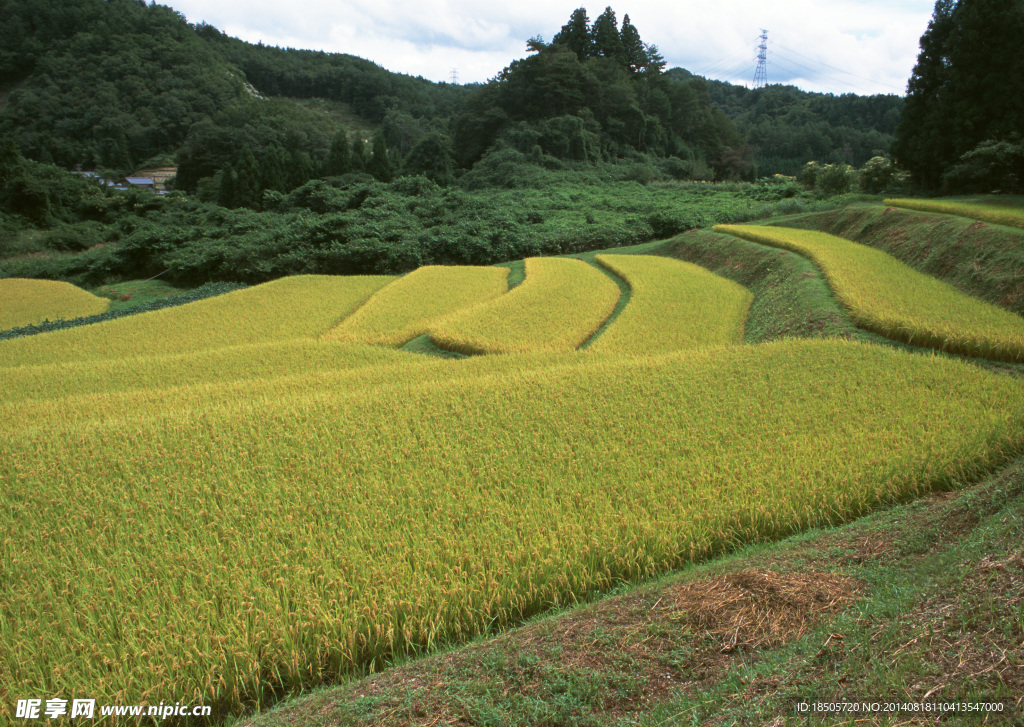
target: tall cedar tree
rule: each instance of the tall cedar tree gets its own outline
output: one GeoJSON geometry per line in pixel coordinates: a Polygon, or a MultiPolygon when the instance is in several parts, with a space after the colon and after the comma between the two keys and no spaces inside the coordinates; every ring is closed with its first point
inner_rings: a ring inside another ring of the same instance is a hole
{"type": "Polygon", "coordinates": [[[367,167],[367,171],[376,179],[383,182],[388,182],[392,180],[393,174],[393,167],[391,162],[383,135],[379,132],[373,137],[372,148],[372,156],[367,167]]]}
{"type": "Polygon", "coordinates": [[[326,162],[326,173],[329,175],[341,175],[352,171],[352,165],[350,149],[347,133],[343,130],[340,130],[333,139],[326,162]]]}
{"type": "Polygon", "coordinates": [[[260,171],[253,153],[249,146],[244,146],[236,159],[237,163],[233,206],[258,207],[262,194],[260,171]]]}
{"type": "Polygon", "coordinates": [[[354,172],[362,172],[366,171],[367,165],[367,157],[364,140],[356,136],[352,141],[351,165],[354,172]]]}
{"type": "Polygon", "coordinates": [[[625,49],[619,32],[617,19],[613,10],[610,6],[594,21],[592,32],[595,54],[603,57],[607,57],[621,62],[625,60],[625,49]]]}
{"type": "Polygon", "coordinates": [[[552,39],[552,44],[560,44],[576,54],[578,61],[584,61],[594,53],[593,41],[586,9],[581,7],[575,10],[568,21],[552,39]]]}
{"type": "Polygon", "coordinates": [[[262,161],[261,172],[261,187],[265,190],[272,190],[280,192],[288,191],[289,178],[288,167],[290,163],[290,158],[287,152],[277,144],[272,144],[268,149],[262,161]]]}
{"type": "Polygon", "coordinates": [[[632,73],[641,73],[647,66],[649,60],[646,48],[640,37],[639,33],[629,20],[629,14],[625,14],[623,21],[620,35],[624,53],[624,58],[632,73]]]}
{"type": "Polygon", "coordinates": [[[925,189],[938,189],[943,174],[964,154],[986,140],[1019,140],[1024,132],[1024,95],[1016,92],[1013,84],[1024,75],[1024,55],[1019,52],[1020,39],[1024,37],[1024,0],[938,0],[928,27],[920,42],[921,51],[908,86],[907,99],[898,125],[892,150],[895,158],[925,189]]]}

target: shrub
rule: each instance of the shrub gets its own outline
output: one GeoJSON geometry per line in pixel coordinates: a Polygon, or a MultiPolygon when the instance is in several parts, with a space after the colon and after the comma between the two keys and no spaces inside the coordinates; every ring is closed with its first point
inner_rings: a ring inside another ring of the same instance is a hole
{"type": "Polygon", "coordinates": [[[852,168],[846,164],[830,164],[824,166],[818,173],[816,179],[816,189],[826,195],[836,195],[850,192],[853,185],[854,177],[852,168]]]}
{"type": "Polygon", "coordinates": [[[1012,193],[1024,193],[1024,143],[993,140],[987,140],[961,156],[956,164],[947,170],[942,176],[943,190],[948,193],[985,193],[998,191],[1012,193]]]}
{"type": "Polygon", "coordinates": [[[890,160],[881,156],[876,156],[867,161],[859,173],[859,182],[862,190],[870,194],[879,194],[891,189],[896,177],[896,169],[890,160]]]}

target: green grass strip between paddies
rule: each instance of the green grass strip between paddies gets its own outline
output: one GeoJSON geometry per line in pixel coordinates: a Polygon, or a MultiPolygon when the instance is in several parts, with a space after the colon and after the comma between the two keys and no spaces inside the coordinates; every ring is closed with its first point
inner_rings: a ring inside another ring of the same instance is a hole
{"type": "Polygon", "coordinates": [[[619,287],[604,273],[583,261],[569,258],[527,258],[525,262],[526,277],[523,283],[504,295],[432,328],[430,332],[431,339],[438,347],[467,354],[567,351],[577,348],[596,332],[613,311],[619,298],[619,287]]]}
{"type": "Polygon", "coordinates": [[[8,278],[0,280],[0,330],[38,324],[46,321],[65,320],[104,313],[110,306],[110,300],[96,296],[69,283],[60,281],[8,278]]]}
{"type": "Polygon", "coordinates": [[[717,225],[715,230],[753,241],[798,252],[809,257],[821,268],[833,291],[858,325],[896,340],[964,355],[1014,362],[1024,361],[1024,319],[1013,313],[965,294],[933,277],[919,272],[880,250],[817,231],[753,225],[717,225]]]}
{"type": "Polygon", "coordinates": [[[377,292],[350,316],[325,335],[325,339],[346,340],[400,347],[409,341],[428,332],[429,328],[445,318],[474,305],[493,299],[507,291],[508,268],[464,266],[424,266],[396,280],[377,292]]]}
{"type": "MultiPolygon", "coordinates": [[[[236,388],[232,402],[207,410],[178,408],[179,395],[165,397],[162,412],[121,400],[119,414],[85,427],[56,416],[33,432],[6,417],[0,422],[0,574],[0,692],[14,696],[85,695],[102,703],[190,702],[214,706],[221,718],[283,690],[298,690],[383,660],[395,652],[460,640],[629,579],[656,574],[734,546],[860,515],[880,503],[955,484],[1010,457],[1024,448],[1024,382],[954,361],[843,341],[786,341],[757,346],[722,347],[653,357],[613,358],[584,353],[538,357],[486,357],[339,373],[335,386],[320,373],[298,388],[236,388]]],[[[0,721],[13,718],[14,701],[0,701],[0,721]]]]}
{"type": "Polygon", "coordinates": [[[592,351],[638,354],[668,352],[710,345],[736,344],[742,342],[745,322],[753,296],[746,288],[696,265],[666,257],[635,255],[598,255],[595,260],[624,279],[632,289],[629,302],[617,319],[588,348],[592,351]]]}
{"type": "Polygon", "coordinates": [[[972,202],[953,200],[931,200],[894,198],[884,200],[885,205],[925,212],[932,212],[967,217],[992,223],[1020,228],[1024,228],[1024,208],[997,204],[972,202]]]}
{"type": "Polygon", "coordinates": [[[43,365],[59,362],[93,361],[191,353],[227,347],[319,336],[338,323],[368,297],[393,279],[389,276],[310,276],[289,277],[178,307],[151,312],[82,327],[0,342],[0,366],[43,365]]]}

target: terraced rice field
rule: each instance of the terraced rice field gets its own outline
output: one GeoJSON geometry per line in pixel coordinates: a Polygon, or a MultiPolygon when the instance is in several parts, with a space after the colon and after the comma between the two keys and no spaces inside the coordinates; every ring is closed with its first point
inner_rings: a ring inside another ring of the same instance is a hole
{"type": "Polygon", "coordinates": [[[530,258],[525,260],[526,274],[524,282],[505,295],[432,328],[430,332],[431,339],[438,347],[467,354],[566,351],[575,349],[591,337],[612,313],[619,298],[619,287],[599,270],[580,260],[564,258],[530,258]]]}
{"type": "Polygon", "coordinates": [[[390,276],[295,276],[180,307],[110,321],[97,325],[60,331],[4,342],[0,366],[45,365],[55,362],[94,361],[192,353],[233,346],[319,336],[330,329],[372,294],[392,280],[390,276]]]}
{"type": "Polygon", "coordinates": [[[1012,362],[1024,362],[1024,319],[1015,314],[965,294],[945,283],[913,269],[880,250],[817,231],[753,225],[717,225],[715,230],[753,241],[795,251],[812,259],[822,270],[835,294],[858,325],[896,340],[959,354],[1012,362]]]}
{"type": "Polygon", "coordinates": [[[57,281],[10,278],[0,280],[0,330],[37,324],[47,321],[64,320],[105,313],[111,302],[107,299],[96,296],[69,283],[57,281]]]}
{"type": "MultiPolygon", "coordinates": [[[[410,307],[427,280],[454,280],[430,269],[419,278],[292,278],[170,310],[0,343],[0,690],[12,696],[88,695],[102,703],[186,702],[213,706],[218,720],[279,695],[382,664],[393,655],[466,639],[631,579],[657,574],[735,546],[853,517],[877,505],[957,483],[1024,451],[1024,383],[961,362],[839,340],[786,340],[752,347],[738,344],[751,295],[744,289],[679,261],[603,254],[599,260],[631,284],[631,302],[590,348],[574,351],[607,319],[620,293],[612,278],[582,261],[556,258],[526,260],[526,282],[506,294],[494,293],[505,274],[469,272],[464,291],[410,307]],[[423,327],[470,351],[519,352],[452,362],[389,348],[423,327]],[[328,331],[374,338],[386,345],[330,339],[328,331]]],[[[0,721],[13,720],[14,699],[0,700],[0,721]]]]}
{"type": "Polygon", "coordinates": [[[425,266],[391,283],[376,293],[354,313],[325,335],[325,339],[356,341],[398,347],[423,334],[446,318],[467,308],[493,299],[507,291],[508,268],[460,266],[425,266]]]}
{"type": "Polygon", "coordinates": [[[597,261],[627,281],[631,289],[631,296],[627,306],[613,323],[588,349],[597,352],[644,354],[667,352],[712,345],[738,344],[742,341],[745,322],[753,296],[746,288],[695,265],[665,257],[633,255],[597,255],[597,261]]]}
{"type": "Polygon", "coordinates": [[[966,202],[955,200],[931,200],[894,198],[885,200],[885,205],[920,211],[956,215],[1019,228],[1024,228],[1024,208],[994,204],[966,202]]]}
{"type": "Polygon", "coordinates": [[[162,400],[125,393],[109,413],[99,404],[108,394],[79,397],[80,420],[60,405],[28,427],[3,417],[5,503],[1,510],[0,662],[9,693],[86,693],[135,701],[166,699],[201,701],[229,712],[278,688],[298,688],[384,658],[392,652],[466,637],[629,578],[657,573],[746,540],[765,538],[855,515],[880,502],[911,495],[982,469],[1024,446],[1024,384],[956,363],[845,342],[790,342],[627,359],[584,354],[481,358],[460,362],[432,361],[238,383],[222,402],[208,402],[209,387],[183,388],[162,400]]]}

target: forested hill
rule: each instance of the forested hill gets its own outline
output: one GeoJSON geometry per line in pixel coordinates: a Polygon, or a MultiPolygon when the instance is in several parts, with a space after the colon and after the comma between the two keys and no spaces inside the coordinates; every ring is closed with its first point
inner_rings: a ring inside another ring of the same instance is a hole
{"type": "Polygon", "coordinates": [[[173,8],[136,0],[9,0],[0,6],[0,134],[11,137],[27,157],[68,167],[105,168],[125,172],[161,156],[172,157],[183,148],[203,151],[202,167],[194,172],[201,176],[233,157],[242,144],[264,151],[275,145],[292,155],[325,156],[338,126],[337,120],[295,103],[269,96],[318,97],[351,105],[352,123],[376,129],[388,115],[421,119],[450,116],[466,89],[393,73],[354,56],[268,48],[229,38],[210,26],[191,26],[173,8]],[[190,139],[190,131],[203,138],[190,139]]]}
{"type": "Polygon", "coordinates": [[[889,148],[901,101],[898,97],[827,96],[779,86],[753,91],[697,77],[680,68],[667,71],[659,49],[644,42],[626,14],[620,22],[610,6],[591,22],[584,8],[577,9],[548,43],[538,35],[526,42],[526,53],[485,85],[458,86],[390,72],[366,60],[345,54],[269,47],[233,39],[210,25],[191,25],[174,9],[139,0],[7,0],[0,5],[0,137],[12,141],[26,158],[68,168],[79,166],[123,175],[143,166],[177,164],[176,188],[228,206],[260,207],[265,191],[288,192],[311,179],[364,171],[385,182],[399,174],[422,174],[444,185],[468,173],[466,184],[519,184],[522,163],[552,167],[626,161],[660,175],[684,179],[750,179],[775,173],[793,174],[808,160],[859,164],[889,148]]]}
{"type": "MultiPolygon", "coordinates": [[[[714,80],[706,80],[708,98],[731,119],[748,144],[747,153],[761,175],[780,173],[795,175],[804,163],[811,159],[826,163],[845,163],[860,167],[871,157],[885,154],[892,143],[904,101],[903,97],[890,94],[863,96],[852,94],[836,95],[803,91],[793,86],[779,84],[753,89],[714,80]]],[[[682,84],[696,78],[685,69],[675,68],[666,74],[682,84]]]]}

